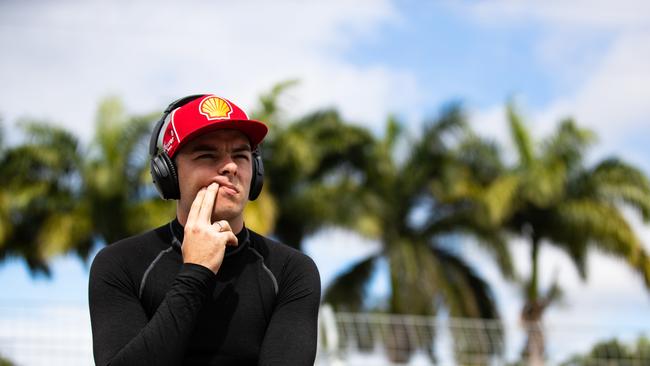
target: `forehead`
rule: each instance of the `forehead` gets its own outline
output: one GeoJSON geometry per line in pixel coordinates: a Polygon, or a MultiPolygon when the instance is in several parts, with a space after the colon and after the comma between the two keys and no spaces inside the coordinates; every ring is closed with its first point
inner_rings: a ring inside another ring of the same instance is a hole
{"type": "Polygon", "coordinates": [[[179,153],[191,152],[194,149],[199,146],[204,147],[211,147],[215,149],[226,149],[234,147],[240,147],[244,144],[250,148],[249,138],[240,131],[232,129],[221,129],[217,130],[214,130],[202,133],[184,144],[180,149],[179,153]]]}

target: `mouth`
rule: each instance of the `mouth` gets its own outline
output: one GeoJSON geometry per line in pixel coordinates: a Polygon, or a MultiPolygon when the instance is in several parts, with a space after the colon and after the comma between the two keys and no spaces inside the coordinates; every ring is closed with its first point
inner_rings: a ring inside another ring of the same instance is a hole
{"type": "Polygon", "coordinates": [[[239,189],[234,185],[226,181],[218,180],[214,181],[219,185],[219,190],[223,190],[227,193],[232,194],[230,195],[235,195],[239,193],[239,189]]]}
{"type": "Polygon", "coordinates": [[[234,195],[238,194],[239,191],[234,187],[232,186],[220,186],[220,191],[222,191],[230,195],[234,195]]]}

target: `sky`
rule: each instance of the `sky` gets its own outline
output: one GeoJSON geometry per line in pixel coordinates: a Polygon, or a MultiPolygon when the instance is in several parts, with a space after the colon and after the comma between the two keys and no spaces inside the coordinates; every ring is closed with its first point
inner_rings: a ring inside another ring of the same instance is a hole
{"type": "MultiPolygon", "coordinates": [[[[289,118],[322,108],[336,107],[346,119],[380,134],[388,114],[396,115],[412,132],[449,102],[460,101],[466,107],[475,130],[510,147],[504,108],[508,100],[515,100],[535,138],[544,138],[562,118],[571,117],[600,136],[589,162],[616,155],[650,173],[650,144],[650,3],[641,0],[545,1],[417,1],[413,0],[247,1],[89,1],[1,0],[0,5],[0,111],[10,143],[21,141],[16,122],[26,118],[46,119],[75,131],[84,142],[91,142],[97,105],[105,96],[120,96],[131,114],[142,114],[162,110],[170,101],[188,94],[211,92],[227,97],[246,109],[255,108],[258,96],[279,82],[298,78],[299,84],[282,97],[282,107],[289,118]]],[[[589,255],[588,282],[582,282],[564,254],[547,247],[541,253],[545,286],[557,275],[566,292],[563,306],[550,308],[546,318],[550,328],[573,323],[598,325],[606,335],[650,330],[650,298],[639,277],[622,264],[595,252],[589,255]]],[[[55,301],[86,304],[87,264],[69,256],[55,260],[52,279],[31,278],[20,261],[10,260],[0,264],[0,303],[44,303],[55,301]]],[[[336,229],[325,230],[311,238],[305,245],[319,267],[325,285],[343,268],[377,249],[377,244],[336,229]]],[[[521,304],[518,287],[505,283],[477,244],[467,243],[461,252],[494,286],[502,313],[508,321],[516,325],[521,304]]],[[[529,270],[526,244],[514,241],[512,247],[520,273],[529,270]]],[[[650,250],[650,229],[628,213],[645,244],[650,250]]],[[[379,272],[373,285],[375,295],[386,291],[386,281],[379,272]]],[[[599,331],[579,342],[592,342],[599,331]]]]}

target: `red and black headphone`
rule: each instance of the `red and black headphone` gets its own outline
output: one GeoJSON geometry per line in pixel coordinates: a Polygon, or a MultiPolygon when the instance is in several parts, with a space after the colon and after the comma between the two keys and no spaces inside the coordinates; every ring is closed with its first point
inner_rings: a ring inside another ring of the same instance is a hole
{"type": "MultiPolygon", "coordinates": [[[[172,111],[198,98],[205,96],[205,94],[197,94],[184,97],[173,101],[164,111],[162,117],[158,120],[153,129],[149,144],[149,153],[151,158],[150,165],[150,172],[155,186],[161,197],[166,200],[173,199],[180,199],[180,192],[176,165],[173,160],[169,157],[166,151],[158,146],[161,131],[166,121],[172,111]]],[[[259,146],[252,151],[252,160],[253,168],[249,194],[249,200],[254,200],[258,197],[262,190],[263,182],[264,169],[259,146]]]]}

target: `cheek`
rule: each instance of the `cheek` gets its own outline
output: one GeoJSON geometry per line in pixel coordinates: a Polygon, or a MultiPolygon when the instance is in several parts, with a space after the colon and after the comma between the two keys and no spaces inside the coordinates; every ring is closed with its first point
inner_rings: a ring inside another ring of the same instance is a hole
{"type": "Polygon", "coordinates": [[[209,180],[209,176],[205,176],[200,169],[185,167],[185,170],[183,167],[179,167],[177,171],[180,191],[183,198],[187,198],[189,196],[192,201],[196,194],[209,180]]]}
{"type": "Polygon", "coordinates": [[[245,168],[241,169],[240,168],[239,175],[240,173],[241,184],[248,189],[249,191],[251,183],[253,174],[252,168],[253,169],[252,165],[250,165],[245,168]]]}

